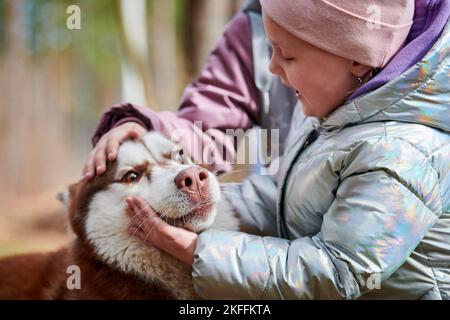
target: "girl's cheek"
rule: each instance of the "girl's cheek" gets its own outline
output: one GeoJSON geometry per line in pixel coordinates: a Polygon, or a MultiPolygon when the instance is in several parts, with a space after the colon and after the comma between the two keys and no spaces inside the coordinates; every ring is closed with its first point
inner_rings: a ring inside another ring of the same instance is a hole
{"type": "Polygon", "coordinates": [[[296,72],[289,72],[287,77],[290,84],[295,90],[306,90],[307,88],[307,81],[302,81],[304,80],[301,73],[296,72]]]}
{"type": "Polygon", "coordinates": [[[304,85],[309,81],[303,81],[305,77],[309,77],[310,75],[306,69],[296,60],[295,61],[287,62],[284,69],[285,69],[286,74],[289,79],[291,83],[295,83],[298,85],[304,85]]]}

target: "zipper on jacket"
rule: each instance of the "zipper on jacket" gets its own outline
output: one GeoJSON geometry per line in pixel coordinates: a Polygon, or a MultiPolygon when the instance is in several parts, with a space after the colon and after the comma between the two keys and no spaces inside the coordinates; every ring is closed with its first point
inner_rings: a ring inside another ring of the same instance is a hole
{"type": "Polygon", "coordinates": [[[283,238],[288,236],[287,228],[284,217],[285,190],[291,171],[294,165],[299,157],[307,147],[317,140],[320,135],[321,128],[317,128],[309,133],[305,141],[302,146],[294,157],[290,164],[289,168],[286,173],[284,184],[281,190],[280,215],[280,231],[283,238]]]}

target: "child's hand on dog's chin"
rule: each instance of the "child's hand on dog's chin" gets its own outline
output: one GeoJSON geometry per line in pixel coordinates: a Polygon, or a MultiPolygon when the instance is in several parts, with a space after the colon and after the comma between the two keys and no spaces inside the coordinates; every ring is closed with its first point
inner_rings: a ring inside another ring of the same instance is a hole
{"type": "Polygon", "coordinates": [[[146,202],[138,198],[127,198],[128,207],[126,213],[131,218],[129,225],[129,232],[131,236],[135,236],[150,246],[156,247],[171,255],[190,266],[192,266],[194,260],[194,256],[197,234],[182,228],[178,228],[168,224],[163,220],[159,216],[146,202]]]}
{"type": "Polygon", "coordinates": [[[146,129],[137,123],[133,122],[128,122],[114,128],[101,137],[94,149],[91,152],[83,171],[83,175],[85,179],[90,180],[97,175],[105,174],[107,166],[106,165],[107,161],[112,161],[116,160],[119,146],[126,140],[139,138],[147,133],[146,129]]]}

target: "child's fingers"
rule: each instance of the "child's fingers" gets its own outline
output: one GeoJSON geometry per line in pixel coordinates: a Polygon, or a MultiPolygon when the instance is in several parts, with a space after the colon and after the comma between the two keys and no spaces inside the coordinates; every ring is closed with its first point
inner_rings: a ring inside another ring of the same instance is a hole
{"type": "Polygon", "coordinates": [[[129,206],[127,206],[125,210],[126,215],[128,216],[129,220],[127,224],[128,225],[139,225],[140,223],[140,221],[136,218],[138,218],[136,214],[134,213],[133,209],[129,206]]]}
{"type": "Polygon", "coordinates": [[[126,214],[131,218],[128,224],[132,223],[131,224],[128,228],[128,229],[130,233],[135,235],[142,240],[148,242],[146,238],[147,238],[147,234],[149,234],[152,230],[148,226],[147,221],[151,218],[145,217],[141,214],[136,214],[134,210],[129,206],[126,209],[126,214]]]}
{"type": "Polygon", "coordinates": [[[83,175],[85,179],[89,180],[93,178],[95,174],[94,165],[94,158],[91,154],[83,170],[83,175]]]}
{"type": "Polygon", "coordinates": [[[124,140],[127,139],[135,139],[139,137],[140,135],[138,131],[134,129],[132,129],[127,131],[126,130],[124,140]]]}
{"type": "Polygon", "coordinates": [[[130,218],[134,218],[134,213],[133,209],[129,206],[127,206],[125,210],[126,215],[130,218]]]}
{"type": "Polygon", "coordinates": [[[107,161],[112,161],[116,160],[119,147],[122,142],[128,139],[137,138],[146,133],[146,129],[135,123],[125,123],[123,125],[113,129],[101,138],[97,145],[90,156],[83,172],[83,176],[88,180],[92,179],[96,175],[101,175],[105,173],[107,168],[107,161]]]}
{"type": "Polygon", "coordinates": [[[130,219],[129,224],[132,223],[130,224],[141,226],[145,223],[148,218],[148,216],[146,212],[144,211],[140,211],[133,207],[134,206],[129,205],[126,209],[126,213],[127,215],[130,219]]]}
{"type": "Polygon", "coordinates": [[[126,201],[131,211],[130,213],[132,216],[135,222],[141,224],[145,219],[149,218],[147,217],[153,213],[151,212],[145,208],[143,209],[138,207],[133,200],[135,198],[127,198],[126,201]]]}
{"type": "Polygon", "coordinates": [[[113,138],[110,138],[108,141],[106,149],[106,153],[108,158],[108,161],[113,161],[116,159],[117,155],[117,151],[119,147],[120,143],[117,139],[113,138]]]}
{"type": "Polygon", "coordinates": [[[128,228],[128,232],[130,235],[130,236],[139,238],[141,240],[146,242],[146,243],[150,242],[147,240],[149,240],[146,233],[141,229],[137,226],[132,226],[128,228]]]}
{"type": "Polygon", "coordinates": [[[156,229],[160,230],[165,227],[167,223],[161,219],[157,213],[143,200],[139,198],[132,197],[127,200],[134,213],[136,219],[135,223],[139,223],[140,226],[144,231],[149,232],[156,229]]]}
{"type": "Polygon", "coordinates": [[[101,175],[105,173],[106,171],[106,158],[105,149],[104,145],[100,145],[96,150],[94,158],[95,171],[97,175],[101,175]]]}
{"type": "MultiPolygon", "coordinates": [[[[140,130],[138,129],[141,127],[134,123],[126,123],[122,126],[118,127],[116,132],[114,133],[114,137],[115,139],[119,144],[129,139],[133,139],[138,138],[141,134],[140,130]]],[[[143,128],[140,129],[144,130],[143,128]]]]}
{"type": "Polygon", "coordinates": [[[146,129],[139,125],[135,123],[132,123],[131,126],[127,132],[127,139],[133,139],[138,138],[146,133],[146,129]]]}
{"type": "Polygon", "coordinates": [[[105,152],[107,156],[109,161],[114,161],[117,156],[117,152],[121,143],[127,140],[139,137],[140,133],[133,127],[126,126],[122,127],[118,127],[116,131],[111,132],[107,143],[105,152]]]}

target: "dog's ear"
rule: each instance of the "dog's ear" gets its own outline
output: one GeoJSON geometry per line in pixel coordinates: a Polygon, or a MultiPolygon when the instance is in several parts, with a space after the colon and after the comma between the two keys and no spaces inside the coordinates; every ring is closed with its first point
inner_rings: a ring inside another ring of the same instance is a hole
{"type": "Polygon", "coordinates": [[[76,188],[76,186],[79,184],[71,184],[66,191],[59,192],[56,196],[57,200],[61,202],[64,206],[66,213],[68,209],[70,204],[70,200],[73,198],[76,188]]]}
{"type": "Polygon", "coordinates": [[[68,190],[65,191],[59,192],[58,192],[56,196],[56,199],[62,203],[66,209],[67,209],[70,199],[70,194],[68,190]]]}

